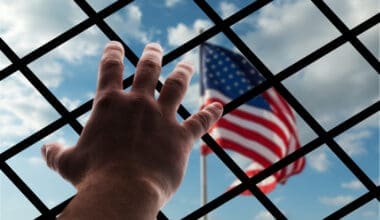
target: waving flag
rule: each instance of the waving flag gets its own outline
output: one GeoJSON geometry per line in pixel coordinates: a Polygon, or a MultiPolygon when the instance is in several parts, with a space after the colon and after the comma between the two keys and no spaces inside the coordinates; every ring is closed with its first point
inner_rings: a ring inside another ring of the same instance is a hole
{"type": "MultiPolygon", "coordinates": [[[[277,184],[277,182],[276,178],[272,175],[270,176],[258,183],[258,187],[260,188],[263,193],[268,193],[272,191],[273,191],[277,184]]],[[[248,177],[252,177],[254,176],[263,170],[263,167],[259,164],[255,162],[253,162],[247,167],[245,171],[248,177]]],[[[236,186],[241,183],[241,181],[237,179],[230,185],[230,188],[232,188],[236,186]]],[[[241,194],[246,195],[252,195],[250,191],[248,190],[246,190],[241,194]]]]}
{"type": "MultiPolygon", "coordinates": [[[[254,161],[254,171],[249,171],[251,176],[255,174],[296,150],[300,147],[295,120],[295,116],[291,108],[288,104],[277,92],[274,88],[270,88],[258,96],[242,105],[227,114],[220,119],[211,130],[211,134],[220,146],[227,149],[233,150],[250,158],[254,161]]],[[[201,46],[201,94],[204,104],[216,101],[226,104],[253,88],[265,80],[254,66],[247,61],[243,56],[215,45],[206,43],[201,46]]],[[[276,182],[284,183],[288,177],[302,171],[305,163],[305,159],[301,158],[274,174],[274,176],[269,178],[275,178],[276,182]]],[[[272,191],[275,185],[272,180],[268,184],[261,184],[260,188],[264,189],[267,185],[269,190],[262,190],[266,192],[272,191]]],[[[206,155],[212,151],[204,144],[201,147],[201,154],[206,155]]]]}

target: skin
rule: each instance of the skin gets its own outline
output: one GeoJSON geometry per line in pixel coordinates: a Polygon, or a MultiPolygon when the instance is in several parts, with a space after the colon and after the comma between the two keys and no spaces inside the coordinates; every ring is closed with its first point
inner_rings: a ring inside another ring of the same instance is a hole
{"type": "Polygon", "coordinates": [[[57,143],[46,144],[41,149],[43,157],[46,161],[48,166],[59,173],[62,177],[72,183],[77,190],[77,194],[57,218],[62,219],[155,219],[159,210],[171,197],[179,187],[185,172],[190,152],[194,141],[202,136],[221,116],[223,109],[222,105],[218,103],[213,103],[207,106],[181,123],[176,120],[176,112],[186,92],[193,70],[190,64],[183,62],[178,63],[165,82],[158,99],[154,99],[154,90],[159,78],[163,52],[160,45],[152,43],[146,46],[136,68],[135,76],[131,91],[126,93],[122,88],[122,80],[124,51],[122,45],[117,42],[111,42],[106,45],[99,67],[97,90],[92,113],[75,147],[65,147],[57,143]]]}

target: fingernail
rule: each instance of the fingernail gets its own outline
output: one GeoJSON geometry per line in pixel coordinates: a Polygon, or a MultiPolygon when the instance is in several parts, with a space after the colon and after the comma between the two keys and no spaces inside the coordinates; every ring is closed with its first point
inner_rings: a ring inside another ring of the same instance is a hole
{"type": "Polygon", "coordinates": [[[148,43],[145,47],[145,49],[150,49],[156,51],[160,53],[163,53],[163,49],[159,43],[157,43],[151,42],[153,43],[148,43]]]}
{"type": "Polygon", "coordinates": [[[223,105],[221,103],[217,102],[214,102],[212,103],[214,107],[215,106],[218,110],[223,110],[223,105]]]}
{"type": "Polygon", "coordinates": [[[180,61],[177,66],[180,67],[185,68],[191,75],[194,71],[194,65],[192,63],[185,61],[180,61]]]}

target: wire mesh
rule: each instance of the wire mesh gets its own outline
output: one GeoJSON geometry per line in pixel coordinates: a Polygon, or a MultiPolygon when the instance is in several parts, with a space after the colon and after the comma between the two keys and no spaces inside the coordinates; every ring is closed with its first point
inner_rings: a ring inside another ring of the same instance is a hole
{"type": "MultiPolygon", "coordinates": [[[[329,214],[325,219],[339,219],[352,212],[373,200],[380,201],[380,189],[356,163],[344,149],[336,142],[334,138],[378,112],[380,108],[380,104],[378,100],[373,104],[364,108],[358,113],[327,131],[283,84],[283,81],[294,75],[299,71],[346,43],[350,43],[355,49],[378,74],[380,73],[379,61],[358,38],[358,35],[368,30],[378,24],[380,20],[380,14],[378,13],[350,29],[345,24],[323,0],[310,0],[314,5],[334,26],[340,32],[339,36],[322,46],[275,74],[265,64],[246,44],[241,37],[230,27],[273,1],[269,0],[258,0],[253,2],[224,19],[220,17],[213,7],[203,0],[195,0],[194,2],[214,24],[209,28],[166,54],[163,59],[163,65],[166,65],[218,34],[223,33],[233,44],[262,74],[267,80],[261,84],[250,90],[226,105],[224,111],[225,115],[272,86],[279,92],[318,136],[298,150],[282,159],[250,179],[244,172],[216,142],[209,134],[205,134],[202,138],[232,173],[241,180],[241,184],[211,200],[205,205],[189,213],[184,213],[183,219],[198,219],[234,198],[247,189],[256,195],[251,199],[256,199],[277,219],[287,219],[286,215],[264,194],[260,191],[256,184],[293,162],[325,144],[365,187],[367,192],[346,205],[329,214]]],[[[89,100],[70,112],[27,65],[44,56],[51,51],[93,26],[97,26],[108,39],[120,41],[124,45],[126,57],[133,65],[137,65],[138,57],[126,42],[105,22],[106,18],[122,9],[133,1],[122,0],[114,2],[98,12],[85,0],[75,0],[75,2],[88,17],[84,20],[23,57],[19,57],[9,45],[0,37],[0,48],[11,63],[0,71],[0,81],[19,71],[59,114],[59,118],[6,150],[0,154],[0,166],[1,170],[17,188],[40,213],[39,219],[53,218],[62,211],[71,199],[69,198],[53,208],[49,208],[39,197],[16,173],[8,164],[7,161],[43,138],[68,124],[77,134],[81,133],[83,126],[79,123],[78,118],[91,110],[93,100],[89,100]]],[[[189,111],[181,105],[178,112],[184,119],[190,116],[189,111]]],[[[133,75],[124,79],[123,85],[126,89],[132,84],[133,75]]],[[[156,218],[160,219],[168,219],[164,213],[160,212],[156,218]]],[[[157,86],[157,92],[161,89],[163,83],[159,82],[157,86]]]]}

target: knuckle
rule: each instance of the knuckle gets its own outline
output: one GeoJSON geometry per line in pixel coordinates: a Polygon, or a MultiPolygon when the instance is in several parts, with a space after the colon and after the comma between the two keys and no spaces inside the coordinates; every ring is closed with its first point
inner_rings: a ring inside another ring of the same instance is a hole
{"type": "Polygon", "coordinates": [[[207,111],[208,112],[210,113],[212,119],[216,119],[219,115],[219,112],[216,110],[212,108],[208,108],[207,111]]]}
{"type": "Polygon", "coordinates": [[[128,100],[130,105],[134,107],[136,110],[140,110],[145,108],[147,106],[152,104],[150,103],[152,98],[144,94],[136,93],[132,93],[130,97],[129,95],[129,100],[128,100]]]}
{"type": "Polygon", "coordinates": [[[95,106],[98,108],[104,109],[108,109],[111,105],[115,103],[120,95],[120,92],[118,91],[112,90],[108,90],[97,94],[97,96],[95,100],[95,106]]]}
{"type": "Polygon", "coordinates": [[[201,113],[197,114],[197,120],[200,125],[203,130],[204,128],[204,131],[208,130],[209,125],[210,123],[210,119],[209,115],[205,112],[199,112],[201,113]]]}
{"type": "Polygon", "coordinates": [[[142,58],[139,62],[139,66],[145,71],[152,72],[159,72],[161,68],[161,67],[160,63],[155,60],[155,59],[151,57],[147,57],[143,59],[142,58]]]}
{"type": "Polygon", "coordinates": [[[112,57],[108,57],[106,56],[101,59],[100,64],[103,69],[115,69],[119,70],[124,68],[124,65],[122,61],[118,59],[112,57]]]}
{"type": "Polygon", "coordinates": [[[186,86],[186,82],[183,78],[179,77],[171,77],[167,79],[166,78],[165,85],[177,91],[181,92],[185,90],[186,86]]]}

